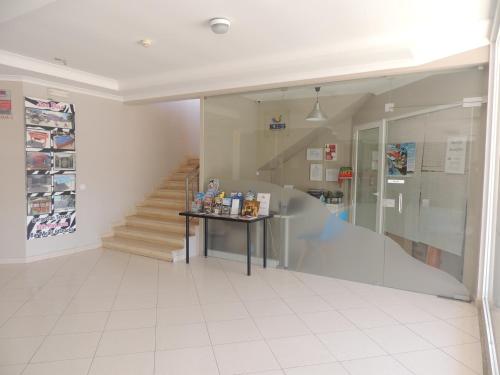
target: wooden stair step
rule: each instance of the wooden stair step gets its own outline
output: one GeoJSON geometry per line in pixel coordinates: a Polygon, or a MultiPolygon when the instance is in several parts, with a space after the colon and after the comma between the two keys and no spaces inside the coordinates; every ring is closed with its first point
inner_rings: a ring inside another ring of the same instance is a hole
{"type": "MultiPolygon", "coordinates": [[[[126,218],[126,225],[128,226],[148,229],[161,231],[167,233],[179,233],[183,235],[185,234],[185,222],[174,222],[163,220],[160,218],[155,218],[133,215],[126,218]]],[[[192,228],[190,235],[194,234],[194,230],[192,228]]]]}
{"type": "Polygon", "coordinates": [[[153,243],[161,244],[172,247],[178,249],[184,249],[185,236],[180,233],[166,233],[150,229],[130,227],[125,225],[114,228],[115,237],[124,238],[138,240],[153,243]]]}
{"type": "Polygon", "coordinates": [[[165,180],[162,186],[171,189],[176,190],[185,188],[185,181],[181,181],[167,180],[166,182],[165,180]]]}
{"type": "Polygon", "coordinates": [[[174,222],[182,222],[186,221],[184,217],[179,216],[179,210],[173,210],[162,208],[153,207],[137,206],[137,212],[139,216],[145,216],[157,218],[162,218],[167,219],[174,222]]]}
{"type": "Polygon", "coordinates": [[[139,205],[142,206],[151,207],[166,208],[180,211],[185,210],[185,201],[183,200],[178,199],[152,198],[148,198],[141,204],[139,205]]]}
{"type": "Polygon", "coordinates": [[[174,248],[163,245],[130,239],[115,237],[104,237],[102,240],[102,244],[104,248],[112,249],[149,257],[163,260],[172,261],[171,251],[176,250],[174,248]]]}
{"type": "Polygon", "coordinates": [[[151,197],[157,197],[175,199],[185,199],[185,193],[184,191],[161,188],[163,189],[159,189],[152,193],[151,197]]]}

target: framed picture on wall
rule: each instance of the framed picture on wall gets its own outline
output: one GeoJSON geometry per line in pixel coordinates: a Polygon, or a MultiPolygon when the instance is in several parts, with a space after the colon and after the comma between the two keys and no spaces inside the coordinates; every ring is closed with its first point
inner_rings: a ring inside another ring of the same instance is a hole
{"type": "Polygon", "coordinates": [[[44,130],[32,129],[28,128],[26,131],[26,148],[32,148],[47,149],[51,147],[50,140],[50,131],[44,130]]]}
{"type": "Polygon", "coordinates": [[[60,171],[75,170],[76,164],[76,154],[74,153],[56,152],[54,154],[54,170],[56,171],[60,171]]]}
{"type": "Polygon", "coordinates": [[[75,204],[76,200],[74,194],[69,194],[71,195],[58,195],[54,196],[54,212],[58,212],[73,211],[75,210],[75,204]]]}
{"type": "Polygon", "coordinates": [[[57,130],[53,135],[53,146],[55,150],[74,150],[75,148],[75,134],[67,130],[57,130]]]}
{"type": "Polygon", "coordinates": [[[52,190],[52,176],[48,175],[27,175],[27,193],[50,193],[52,190]]]}
{"type": "Polygon", "coordinates": [[[26,154],[26,171],[49,171],[51,168],[51,154],[48,152],[43,152],[28,151],[26,154]]]}
{"type": "Polygon", "coordinates": [[[322,149],[320,148],[308,148],[307,151],[306,157],[308,161],[322,161],[323,159],[322,149]]]}
{"type": "Polygon", "coordinates": [[[337,144],[325,144],[325,160],[328,161],[336,161],[337,159],[337,144]]]}
{"type": "Polygon", "coordinates": [[[50,214],[51,212],[51,198],[50,196],[48,197],[28,197],[28,215],[31,216],[50,214]]]}
{"type": "Polygon", "coordinates": [[[57,192],[74,191],[76,187],[76,175],[74,174],[62,174],[58,175],[54,175],[53,180],[54,178],[54,191],[57,192]]]}

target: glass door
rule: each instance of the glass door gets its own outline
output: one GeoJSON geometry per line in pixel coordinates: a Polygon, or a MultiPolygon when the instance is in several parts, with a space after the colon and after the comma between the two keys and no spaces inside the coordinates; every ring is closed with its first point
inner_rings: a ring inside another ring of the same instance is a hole
{"type": "Polygon", "coordinates": [[[380,156],[381,126],[378,124],[372,124],[359,128],[355,131],[355,158],[353,206],[353,224],[359,226],[369,229],[375,232],[379,232],[380,225],[379,204],[380,193],[379,188],[380,178],[379,174],[380,170],[380,156]]]}
{"type": "Polygon", "coordinates": [[[469,292],[460,284],[453,286],[453,279],[461,284],[464,280],[464,267],[468,267],[468,277],[473,278],[477,266],[466,262],[473,248],[468,248],[466,241],[466,232],[470,238],[479,234],[479,224],[466,218],[476,213],[467,211],[469,200],[482,196],[480,191],[475,191],[469,180],[479,178],[479,169],[471,168],[471,147],[473,140],[474,118],[472,108],[464,108],[458,105],[432,109],[420,114],[385,121],[385,151],[383,215],[383,232],[386,236],[385,267],[385,283],[395,287],[466,299],[469,292]],[[413,274],[419,280],[410,280],[413,274]]]}

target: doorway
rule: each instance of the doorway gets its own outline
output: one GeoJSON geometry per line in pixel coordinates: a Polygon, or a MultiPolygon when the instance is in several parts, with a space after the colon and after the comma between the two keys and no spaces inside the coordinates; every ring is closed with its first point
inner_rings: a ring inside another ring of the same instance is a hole
{"type": "MultiPolygon", "coordinates": [[[[470,186],[471,174],[472,142],[474,138],[474,125],[478,111],[474,112],[474,107],[464,107],[462,103],[435,107],[354,128],[354,171],[352,223],[383,235],[390,240],[392,248],[395,242],[400,249],[413,258],[429,266],[442,270],[459,281],[463,282],[467,238],[466,233],[474,235],[475,228],[467,221],[469,200],[472,194],[481,195],[470,186]]],[[[387,253],[388,239],[384,246],[387,253]]]]}

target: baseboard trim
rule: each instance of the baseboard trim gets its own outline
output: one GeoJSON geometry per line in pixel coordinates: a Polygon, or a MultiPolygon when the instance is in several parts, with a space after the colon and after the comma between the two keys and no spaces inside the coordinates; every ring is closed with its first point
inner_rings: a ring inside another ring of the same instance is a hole
{"type": "Polygon", "coordinates": [[[103,242],[99,241],[94,243],[79,247],[71,248],[53,252],[28,257],[20,258],[12,258],[0,259],[0,264],[9,264],[30,263],[57,257],[74,254],[80,252],[100,248],[103,242]]]}

